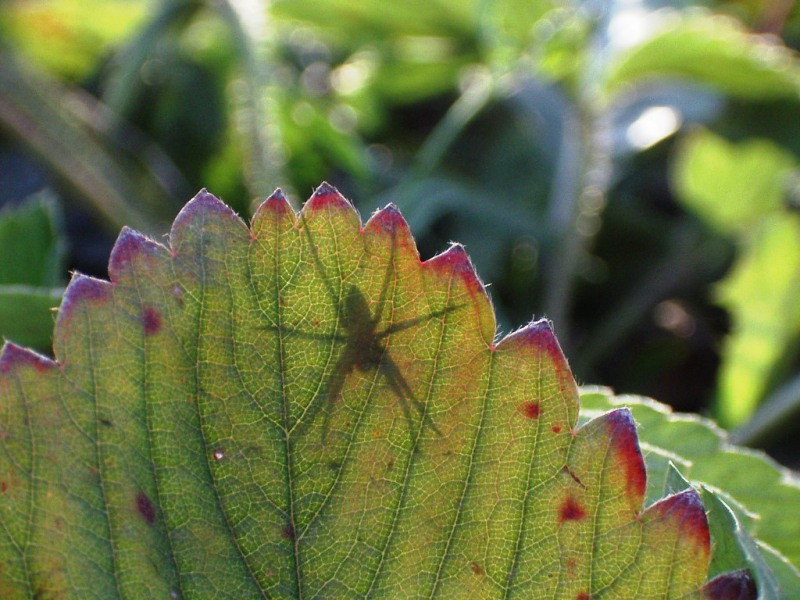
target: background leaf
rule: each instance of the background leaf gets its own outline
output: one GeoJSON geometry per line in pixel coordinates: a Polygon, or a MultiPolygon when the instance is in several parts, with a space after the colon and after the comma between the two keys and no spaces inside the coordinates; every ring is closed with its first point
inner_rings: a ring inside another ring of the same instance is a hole
{"type": "Polygon", "coordinates": [[[63,291],[60,286],[63,267],[64,245],[60,214],[54,199],[43,194],[31,198],[14,210],[6,208],[0,212],[0,275],[0,337],[46,351],[52,348],[53,310],[58,307],[63,291]]]}

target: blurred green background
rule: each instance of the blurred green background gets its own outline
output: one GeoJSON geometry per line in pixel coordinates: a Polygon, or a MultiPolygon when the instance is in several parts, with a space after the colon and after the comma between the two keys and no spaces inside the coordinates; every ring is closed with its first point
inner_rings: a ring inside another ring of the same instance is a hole
{"type": "Polygon", "coordinates": [[[410,224],[424,259],[444,249],[450,239],[464,242],[493,299],[503,333],[537,316],[549,316],[579,381],[652,396],[681,410],[712,414],[741,442],[767,448],[784,463],[798,467],[800,420],[800,94],[800,9],[793,0],[756,0],[691,2],[503,0],[275,0],[4,0],[0,9],[0,334],[49,353],[53,312],[70,269],[105,277],[108,252],[121,225],[129,225],[160,238],[181,206],[204,186],[246,216],[278,185],[299,205],[324,178],[338,187],[366,215],[390,201],[398,205],[410,224]]]}

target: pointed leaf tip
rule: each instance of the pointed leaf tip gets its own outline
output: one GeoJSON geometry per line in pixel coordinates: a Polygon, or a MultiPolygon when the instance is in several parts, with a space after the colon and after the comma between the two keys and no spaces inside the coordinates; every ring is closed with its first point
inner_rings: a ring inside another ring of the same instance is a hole
{"type": "Polygon", "coordinates": [[[287,198],[281,188],[276,188],[274,192],[267,198],[263,204],[263,206],[267,209],[277,213],[288,213],[292,211],[287,198]]]}
{"type": "Polygon", "coordinates": [[[553,331],[551,323],[546,319],[541,319],[537,321],[533,321],[523,327],[508,335],[503,342],[504,343],[513,341],[545,351],[553,360],[557,364],[566,367],[567,362],[553,331]]]}
{"type": "Polygon", "coordinates": [[[391,233],[398,231],[408,232],[404,237],[411,239],[411,233],[406,221],[394,204],[389,204],[382,209],[376,211],[369,220],[365,227],[365,230],[376,230],[391,233]]]}
{"type": "Polygon", "coordinates": [[[0,351],[0,373],[7,373],[16,367],[25,366],[32,366],[37,372],[42,373],[46,372],[55,367],[56,363],[50,359],[29,349],[17,345],[11,342],[6,342],[0,351]]]}
{"type": "Polygon", "coordinates": [[[701,498],[695,489],[691,488],[668,497],[652,505],[647,512],[654,511],[663,518],[676,521],[680,524],[680,529],[683,535],[690,537],[696,544],[700,550],[707,554],[710,550],[710,535],[708,523],[701,498]]]}
{"type": "Polygon", "coordinates": [[[443,275],[458,274],[463,280],[471,294],[479,293],[485,294],[484,288],[465,249],[461,244],[453,243],[446,251],[428,260],[423,263],[425,267],[443,275]]]}
{"type": "Polygon", "coordinates": [[[326,182],[322,182],[314,192],[305,206],[310,210],[318,210],[331,207],[347,210],[354,210],[353,205],[345,198],[340,194],[336,188],[326,182]]]}
{"type": "Polygon", "coordinates": [[[606,426],[618,460],[624,466],[628,485],[628,492],[632,494],[636,510],[640,509],[646,489],[646,472],[644,460],[639,444],[634,420],[631,411],[626,407],[609,412],[605,417],[606,426]]]}
{"type": "Polygon", "coordinates": [[[112,281],[117,281],[128,268],[131,262],[138,256],[152,254],[165,250],[161,245],[138,232],[127,227],[123,227],[113,247],[110,255],[108,269],[110,277],[112,281]]]}
{"type": "Polygon", "coordinates": [[[748,570],[743,569],[736,571],[723,574],[716,577],[703,586],[702,590],[704,597],[710,600],[756,600],[758,594],[755,583],[748,570]]]}

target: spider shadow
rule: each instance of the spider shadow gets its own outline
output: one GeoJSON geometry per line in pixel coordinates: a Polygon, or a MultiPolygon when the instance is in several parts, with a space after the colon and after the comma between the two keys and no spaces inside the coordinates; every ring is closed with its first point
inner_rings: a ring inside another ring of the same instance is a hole
{"type": "Polygon", "coordinates": [[[331,369],[322,375],[321,386],[294,424],[290,425],[287,434],[296,439],[302,438],[321,415],[323,420],[321,427],[321,440],[324,445],[328,443],[335,406],[340,405],[341,395],[349,376],[355,372],[366,373],[377,370],[377,377],[383,379],[398,400],[410,435],[413,439],[418,419],[438,436],[443,436],[427,412],[425,404],[416,397],[403,371],[393,358],[388,348],[389,338],[395,334],[444,316],[465,305],[448,306],[418,317],[397,321],[380,329],[393,277],[397,242],[395,232],[392,232],[389,263],[384,273],[379,295],[373,311],[365,294],[354,284],[349,285],[345,294],[337,293],[327,275],[305,215],[301,214],[301,230],[306,238],[314,265],[322,281],[326,296],[336,308],[337,319],[333,333],[320,333],[295,329],[283,329],[272,324],[264,327],[279,334],[344,345],[331,369]],[[414,410],[419,415],[415,419],[414,410]]]}

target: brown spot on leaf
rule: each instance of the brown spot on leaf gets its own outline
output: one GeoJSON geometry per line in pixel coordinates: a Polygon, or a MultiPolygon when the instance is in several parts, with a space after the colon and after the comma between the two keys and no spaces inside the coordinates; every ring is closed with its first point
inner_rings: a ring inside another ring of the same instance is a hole
{"type": "Polygon", "coordinates": [[[540,415],[541,411],[540,404],[537,402],[526,402],[521,405],[520,410],[523,415],[527,418],[532,419],[538,419],[540,415]]]}
{"type": "Polygon", "coordinates": [[[148,524],[152,524],[155,522],[156,514],[155,509],[149,497],[143,492],[139,492],[136,497],[136,502],[137,508],[142,517],[148,524]]]}
{"type": "Polygon", "coordinates": [[[161,328],[162,324],[161,315],[159,311],[152,307],[145,307],[142,314],[142,321],[146,334],[151,335],[157,333],[161,328]]]}
{"type": "Polygon", "coordinates": [[[471,569],[472,572],[476,575],[483,575],[484,571],[480,565],[476,562],[472,561],[470,565],[471,569]]]}
{"type": "Polygon", "coordinates": [[[585,592],[581,592],[576,596],[576,600],[591,600],[591,595],[585,592]]]}
{"type": "Polygon", "coordinates": [[[556,434],[560,433],[562,431],[562,427],[558,425],[554,425],[551,427],[551,431],[556,434]]]}
{"type": "Polygon", "coordinates": [[[6,481],[2,481],[1,483],[0,481],[0,492],[5,493],[7,492],[8,488],[8,484],[6,481]]]}
{"type": "Polygon", "coordinates": [[[569,494],[561,506],[559,514],[559,522],[562,523],[566,521],[578,521],[584,518],[586,515],[584,508],[569,494]]]}

